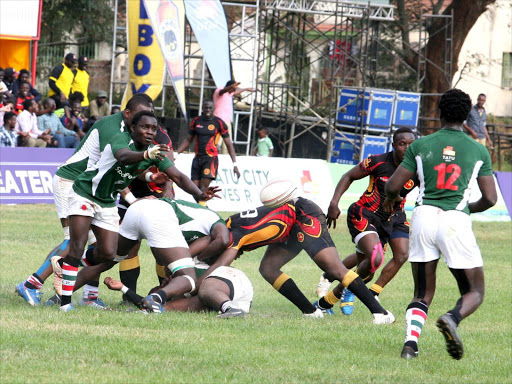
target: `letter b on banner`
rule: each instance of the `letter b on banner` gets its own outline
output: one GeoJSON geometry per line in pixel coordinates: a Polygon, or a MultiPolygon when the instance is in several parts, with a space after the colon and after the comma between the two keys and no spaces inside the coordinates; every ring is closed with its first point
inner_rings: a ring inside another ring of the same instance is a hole
{"type": "Polygon", "coordinates": [[[142,47],[151,46],[153,42],[153,29],[150,25],[146,25],[142,24],[144,25],[139,25],[138,38],[138,42],[139,46],[144,46],[142,47]]]}

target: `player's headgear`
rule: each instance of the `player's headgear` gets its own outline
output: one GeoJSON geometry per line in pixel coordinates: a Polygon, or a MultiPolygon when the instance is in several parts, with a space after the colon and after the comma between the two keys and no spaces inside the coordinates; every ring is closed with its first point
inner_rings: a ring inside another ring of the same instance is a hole
{"type": "Polygon", "coordinates": [[[438,107],[440,111],[440,117],[449,123],[461,123],[465,121],[472,107],[471,103],[471,99],[469,95],[459,89],[450,89],[441,96],[438,107]]]}

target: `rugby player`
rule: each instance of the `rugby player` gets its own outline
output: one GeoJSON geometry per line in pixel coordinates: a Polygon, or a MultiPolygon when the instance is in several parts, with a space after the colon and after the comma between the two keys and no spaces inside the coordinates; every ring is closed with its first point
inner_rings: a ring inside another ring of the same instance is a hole
{"type": "Polygon", "coordinates": [[[461,359],[463,355],[463,345],[457,329],[461,321],[477,310],[483,300],[485,288],[482,257],[472,230],[470,213],[485,211],[496,203],[497,195],[492,170],[492,163],[487,149],[467,136],[463,131],[463,123],[471,110],[471,98],[460,89],[451,89],[440,97],[439,107],[442,129],[411,144],[401,164],[386,184],[385,189],[387,197],[384,206],[389,212],[405,181],[417,175],[420,181],[420,191],[412,217],[411,242],[409,258],[415,283],[414,296],[406,311],[406,339],[400,356],[407,359],[414,358],[418,355],[418,343],[436,287],[436,269],[441,254],[457,282],[461,296],[457,301],[454,308],[438,318],[436,324],[445,338],[448,353],[455,359],[461,359]],[[469,204],[470,192],[477,184],[482,194],[478,201],[469,204]]]}
{"type": "MultiPolygon", "coordinates": [[[[419,183],[414,177],[406,182],[394,207],[397,213],[384,212],[382,206],[385,199],[384,186],[386,182],[396,169],[403,159],[408,146],[416,139],[413,133],[409,128],[400,128],[393,135],[393,151],[378,155],[369,157],[346,173],[342,177],[339,181],[328,209],[327,218],[327,225],[336,227],[336,221],[340,215],[339,202],[341,197],[355,180],[359,180],[369,176],[369,185],[359,200],[349,207],[347,217],[347,225],[356,248],[356,254],[348,256],[342,263],[348,268],[354,268],[357,264],[357,272],[367,284],[372,279],[375,272],[384,262],[384,250],[389,240],[393,253],[393,257],[386,265],[377,281],[369,288],[376,298],[382,291],[385,286],[396,274],[407,259],[409,243],[409,228],[404,210],[405,196],[419,183]]],[[[354,295],[346,288],[342,293],[341,307],[342,311],[345,315],[349,315],[353,312],[354,295]]]]}
{"type": "Polygon", "coordinates": [[[160,144],[153,147],[152,142],[157,130],[157,120],[152,112],[142,111],[135,115],[130,126],[130,132],[119,133],[108,143],[96,164],[92,165],[76,179],[69,197],[70,237],[70,249],[66,258],[60,260],[60,265],[52,264],[54,271],[60,273],[59,265],[62,269],[62,300],[60,310],[65,311],[72,310],[71,297],[82,255],[87,239],[87,231],[92,228],[97,239],[97,245],[92,252],[87,252],[84,257],[91,263],[111,261],[116,258],[119,217],[115,204],[119,192],[129,185],[132,180],[148,168],[155,165],[179,186],[196,197],[207,200],[213,197],[218,188],[214,187],[202,191],[187,177],[179,171],[169,159],[161,153],[169,151],[169,146],[160,144]]]}
{"type": "MultiPolygon", "coordinates": [[[[130,124],[134,115],[141,111],[153,111],[153,101],[148,95],[140,93],[133,96],[128,102],[124,111],[105,118],[95,123],[83,139],[73,155],[58,169],[53,179],[53,194],[57,212],[64,232],[64,241],[53,249],[36,272],[31,275],[23,282],[16,286],[16,292],[31,305],[40,305],[41,289],[45,281],[53,272],[50,261],[53,256],[66,257],[69,247],[68,196],[72,188],[73,183],[80,174],[86,170],[88,166],[96,163],[105,147],[115,135],[125,130],[130,124]]],[[[97,298],[98,288],[97,286],[85,286],[83,304],[97,306],[103,304],[97,298]]],[[[89,244],[96,242],[92,229],[87,236],[89,244]]]]}
{"type": "MultiPolygon", "coordinates": [[[[196,295],[188,297],[178,297],[166,302],[161,311],[182,311],[197,312],[209,310],[213,310],[219,312],[217,318],[229,318],[245,316],[250,310],[254,292],[252,284],[246,275],[240,270],[230,267],[219,267],[203,281],[196,295]]],[[[108,276],[104,281],[105,285],[110,289],[120,291],[126,295],[127,299],[138,307],[144,309],[142,302],[144,298],[125,286],[122,282],[116,280],[108,276]]],[[[204,269],[195,268],[198,277],[204,269]]],[[[170,282],[164,279],[160,288],[162,288],[170,282]]]]}
{"type": "Polygon", "coordinates": [[[195,156],[192,164],[191,173],[191,178],[196,185],[203,191],[210,185],[211,181],[216,179],[218,168],[218,150],[217,145],[221,136],[223,138],[233,163],[233,171],[239,179],[240,173],[237,166],[235,151],[225,123],[219,118],[213,115],[214,109],[214,105],[212,100],[204,100],[202,110],[202,115],[197,117],[192,120],[187,138],[183,142],[176,151],[178,155],[189,147],[195,136],[196,139],[195,156]]]}
{"type": "Polygon", "coordinates": [[[375,324],[386,324],[394,322],[394,317],[378,303],[357,274],[344,267],[328,232],[325,217],[320,208],[312,201],[299,197],[291,200],[277,208],[261,207],[231,216],[227,221],[227,225],[231,232],[232,241],[230,245],[200,278],[198,282],[221,266],[228,266],[245,251],[249,251],[263,246],[269,245],[262,259],[259,270],[264,279],[298,308],[307,317],[324,317],[321,309],[315,307],[302,293],[290,276],[282,272],[281,268],[299,254],[301,250],[305,250],[317,265],[333,279],[341,284],[320,301],[333,304],[339,301],[343,287],[349,287],[354,293],[369,309],[373,315],[375,324]]]}

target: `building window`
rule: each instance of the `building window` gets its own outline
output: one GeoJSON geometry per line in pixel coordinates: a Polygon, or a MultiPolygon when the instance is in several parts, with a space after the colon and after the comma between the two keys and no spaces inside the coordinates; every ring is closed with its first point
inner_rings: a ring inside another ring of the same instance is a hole
{"type": "Polygon", "coordinates": [[[512,52],[503,52],[502,69],[502,87],[511,88],[512,88],[512,52]]]}

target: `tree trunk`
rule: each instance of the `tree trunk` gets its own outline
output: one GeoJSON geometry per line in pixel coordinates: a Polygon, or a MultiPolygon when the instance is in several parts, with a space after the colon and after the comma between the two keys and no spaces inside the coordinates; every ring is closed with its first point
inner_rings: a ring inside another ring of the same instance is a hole
{"type": "MultiPolygon", "coordinates": [[[[430,38],[427,44],[427,59],[431,62],[427,62],[423,90],[424,93],[443,93],[451,88],[452,79],[458,68],[458,58],[463,44],[467,35],[477,20],[486,10],[488,6],[497,0],[475,0],[471,1],[461,0],[453,0],[449,6],[444,10],[443,15],[449,15],[453,12],[453,42],[452,71],[451,76],[447,79],[442,71],[436,67],[444,68],[444,53],[449,47],[445,39],[445,33],[438,33],[430,38]]],[[[424,97],[423,106],[423,117],[438,117],[437,105],[440,97],[438,96],[424,97]]],[[[439,29],[443,23],[440,18],[429,30],[431,34],[439,29]]],[[[430,128],[436,128],[432,123],[426,125],[430,128]]]]}

